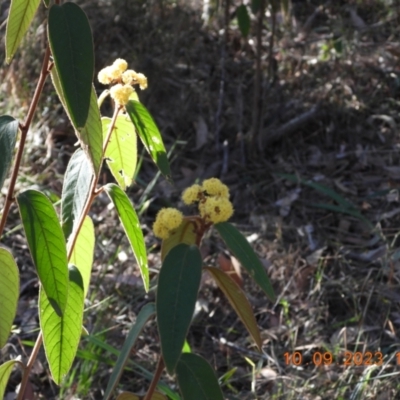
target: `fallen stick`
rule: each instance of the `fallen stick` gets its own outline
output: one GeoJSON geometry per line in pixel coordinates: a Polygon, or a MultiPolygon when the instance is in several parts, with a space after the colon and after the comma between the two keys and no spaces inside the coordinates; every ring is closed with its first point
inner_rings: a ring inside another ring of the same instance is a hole
{"type": "Polygon", "coordinates": [[[263,149],[267,146],[282,139],[285,136],[291,134],[306,124],[313,119],[315,119],[320,112],[320,108],[318,105],[313,107],[309,110],[294,118],[276,130],[272,130],[268,128],[263,132],[262,139],[262,147],[263,149]]]}

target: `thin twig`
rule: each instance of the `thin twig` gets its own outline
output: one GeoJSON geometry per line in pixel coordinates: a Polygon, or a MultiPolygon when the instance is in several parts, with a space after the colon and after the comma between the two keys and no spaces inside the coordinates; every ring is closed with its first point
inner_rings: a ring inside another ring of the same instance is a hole
{"type": "Polygon", "coordinates": [[[162,372],[164,368],[164,362],[162,356],[160,356],[155,373],[152,380],[148,390],[143,400],[151,400],[154,392],[156,388],[162,372]]]}
{"type": "Polygon", "coordinates": [[[20,124],[21,136],[10,181],[3,211],[0,223],[0,237],[2,236],[6,222],[11,206],[15,199],[14,194],[15,187],[25,145],[27,134],[30,128],[38,103],[41,94],[47,77],[49,74],[49,68],[50,50],[49,45],[47,45],[39,78],[24,124],[20,124]]]}
{"type": "Polygon", "coordinates": [[[261,117],[262,105],[261,87],[262,73],[261,59],[262,57],[262,42],[263,20],[265,12],[265,0],[260,0],[260,3],[258,13],[257,28],[256,37],[257,41],[256,52],[256,61],[254,83],[253,111],[253,123],[252,130],[251,147],[251,151],[253,154],[257,146],[257,141],[259,134],[261,117]]]}
{"type": "Polygon", "coordinates": [[[224,101],[225,83],[225,68],[226,54],[226,50],[228,39],[229,18],[229,14],[230,0],[225,0],[224,17],[224,29],[223,42],[221,48],[221,73],[220,82],[218,103],[217,110],[215,118],[215,144],[216,152],[219,153],[220,149],[220,139],[219,135],[220,131],[220,123],[223,105],[224,101]]]}
{"type": "Polygon", "coordinates": [[[42,343],[43,338],[41,330],[35,343],[34,347],[30,356],[27,364],[24,370],[24,371],[19,391],[18,395],[17,400],[23,400],[27,384],[29,379],[30,373],[36,359],[42,343]]]}

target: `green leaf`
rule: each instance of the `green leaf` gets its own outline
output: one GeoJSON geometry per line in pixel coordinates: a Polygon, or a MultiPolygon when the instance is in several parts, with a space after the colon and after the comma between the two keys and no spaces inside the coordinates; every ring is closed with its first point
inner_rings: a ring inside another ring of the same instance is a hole
{"type": "Polygon", "coordinates": [[[84,127],[76,132],[77,135],[80,141],[81,146],[88,155],[92,163],[95,174],[98,175],[100,170],[103,157],[103,145],[102,126],[99,108],[97,104],[97,96],[94,87],[92,87],[90,101],[89,113],[84,127]]]}
{"type": "Polygon", "coordinates": [[[108,383],[103,399],[108,400],[116,387],[119,381],[132,350],[135,344],[137,339],[149,318],[155,314],[155,307],[154,303],[149,303],[143,307],[137,317],[135,324],[131,328],[127,338],[124,343],[121,350],[120,354],[109,379],[108,383]]]}
{"type": "Polygon", "coordinates": [[[121,222],[130,243],[133,252],[140,269],[144,285],[146,292],[149,288],[149,277],[146,247],[138,216],[127,195],[115,184],[107,184],[104,188],[115,206],[121,222]]]}
{"type": "Polygon", "coordinates": [[[43,0],[43,2],[46,8],[47,7],[48,9],[50,2],[50,0],[43,0]]]}
{"type": "Polygon", "coordinates": [[[172,375],[178,362],[191,321],[194,312],[198,289],[200,285],[202,266],[202,260],[200,252],[197,246],[192,246],[182,243],[170,250],[163,262],[159,275],[156,300],[157,320],[163,358],[168,372],[172,375]]]}
{"type": "Polygon", "coordinates": [[[9,63],[13,57],[30,25],[40,3],[40,0],[12,0],[7,23],[6,34],[6,62],[9,63]]]}
{"type": "MultiPolygon", "coordinates": [[[[116,180],[119,186],[124,190],[132,184],[132,180],[135,173],[137,162],[137,138],[134,126],[126,116],[118,116],[104,155],[111,172],[116,180]]],[[[105,140],[111,121],[109,118],[102,118],[103,134],[103,141],[105,140]]]]}
{"type": "Polygon", "coordinates": [[[212,275],[219,287],[223,292],[239,317],[254,340],[259,350],[261,350],[262,344],[260,333],[252,308],[246,296],[236,282],[220,269],[209,267],[204,268],[212,275]]]}
{"type": "Polygon", "coordinates": [[[94,70],[94,55],[92,34],[86,14],[77,4],[68,2],[61,5],[54,4],[50,9],[49,13],[48,28],[48,33],[50,44],[55,66],[59,77],[68,112],[75,127],[79,128],[84,127],[88,116],[89,110],[93,76],[94,70]]]}
{"type": "Polygon", "coordinates": [[[171,232],[170,236],[162,241],[161,252],[161,260],[164,260],[169,251],[180,243],[184,243],[190,245],[196,244],[197,240],[197,232],[200,228],[202,221],[200,217],[193,216],[195,217],[184,217],[182,223],[178,228],[171,232]]]}
{"type": "Polygon", "coordinates": [[[218,381],[214,371],[207,361],[203,358],[193,353],[183,353],[179,361],[176,370],[178,383],[184,400],[223,400],[223,395],[218,383],[218,381]]]}
{"type": "Polygon", "coordinates": [[[95,235],[94,228],[92,220],[89,216],[86,216],[83,223],[76,240],[69,262],[77,267],[82,277],[83,284],[84,290],[84,298],[86,298],[90,282],[91,273],[92,269],[94,252],[95,242],[95,235]]]}
{"type": "Polygon", "coordinates": [[[234,226],[227,222],[223,222],[214,225],[222,238],[230,250],[246,269],[255,281],[264,291],[270,300],[274,302],[275,296],[272,286],[263,266],[258,257],[255,253],[246,239],[234,226]]]}
{"type": "Polygon", "coordinates": [[[16,360],[10,360],[1,365],[0,366],[0,399],[4,399],[4,395],[10,375],[12,371],[15,364],[20,364],[22,368],[23,367],[22,363],[16,360]]]}
{"type": "Polygon", "coordinates": [[[54,311],[43,289],[41,287],[39,298],[39,308],[40,326],[43,333],[43,340],[45,352],[53,379],[56,384],[60,384],[63,378],[68,372],[75,357],[82,331],[82,326],[84,302],[84,293],[82,277],[79,271],[74,265],[69,266],[69,290],[68,301],[63,316],[58,316],[54,311]]]}
{"type": "Polygon", "coordinates": [[[162,138],[157,126],[149,112],[143,104],[131,99],[125,107],[128,114],[136,128],[140,138],[148,152],[165,178],[171,179],[171,173],[166,151],[164,145],[162,138]]]}
{"type": "Polygon", "coordinates": [[[6,344],[16,313],[19,295],[19,273],[17,265],[11,253],[7,250],[3,248],[0,248],[0,310],[1,308],[0,317],[0,349],[6,344]]]}
{"type": "Polygon", "coordinates": [[[247,8],[244,4],[242,4],[237,8],[236,12],[238,21],[239,28],[241,32],[244,37],[247,37],[248,34],[250,29],[250,19],[247,8]]]}
{"type": "Polygon", "coordinates": [[[0,191],[8,174],[8,173],[12,160],[17,137],[18,131],[18,123],[15,119],[10,116],[5,115],[0,117],[0,148],[1,152],[0,163],[0,191]]]}
{"type": "MultiPolygon", "coordinates": [[[[85,126],[81,128],[74,126],[76,134],[80,142],[82,148],[88,156],[91,162],[93,170],[97,176],[100,169],[103,155],[102,127],[96,93],[94,88],[92,85],[90,101],[89,111],[85,126]]],[[[51,68],[51,76],[53,85],[65,110],[71,121],[73,123],[67,107],[60,80],[56,68],[51,68]]]]}
{"type": "Polygon", "coordinates": [[[68,292],[68,272],[66,247],[63,233],[54,208],[49,199],[43,194],[34,190],[26,190],[17,196],[17,200],[25,233],[33,260],[41,283],[52,306],[58,315],[62,315],[66,307],[68,292]]]}
{"type": "Polygon", "coordinates": [[[87,200],[90,195],[90,190],[93,177],[93,173],[91,169],[86,154],[79,148],[73,155],[70,160],[65,174],[62,192],[61,205],[61,223],[65,238],[68,238],[73,231],[81,216],[87,200]]]}

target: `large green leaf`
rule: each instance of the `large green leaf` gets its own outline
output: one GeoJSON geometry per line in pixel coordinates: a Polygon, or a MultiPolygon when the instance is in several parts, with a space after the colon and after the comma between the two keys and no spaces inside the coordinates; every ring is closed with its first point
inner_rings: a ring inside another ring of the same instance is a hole
{"type": "Polygon", "coordinates": [[[75,357],[82,331],[82,326],[84,302],[84,293],[82,277],[79,271],[74,265],[69,266],[69,290],[68,301],[64,313],[61,317],[54,313],[53,309],[43,289],[40,290],[39,301],[39,308],[40,326],[43,333],[43,341],[46,355],[52,376],[56,384],[60,384],[63,378],[68,372],[75,357]]]}
{"type": "Polygon", "coordinates": [[[69,262],[77,267],[81,274],[83,283],[84,291],[84,297],[86,297],[88,291],[90,280],[93,261],[95,242],[95,235],[93,223],[89,216],[85,216],[85,218],[82,226],[77,237],[69,262]]]}
{"type": "Polygon", "coordinates": [[[52,306],[58,315],[62,315],[66,306],[68,294],[68,270],[66,246],[63,233],[54,208],[49,199],[43,193],[33,190],[26,190],[17,196],[18,203],[22,221],[29,247],[40,281],[52,306]]]}
{"type": "Polygon", "coordinates": [[[172,375],[178,362],[191,321],[194,312],[198,289],[200,285],[202,266],[202,260],[200,252],[197,246],[192,246],[182,243],[170,250],[162,264],[158,280],[157,294],[156,298],[157,320],[161,345],[161,349],[167,370],[172,375]]]}
{"type": "Polygon", "coordinates": [[[54,4],[50,9],[48,23],[48,34],[52,53],[68,111],[74,126],[81,128],[85,126],[89,111],[91,93],[94,68],[94,57],[93,42],[91,30],[86,14],[77,4],[68,2],[61,5],[54,4]]]}
{"type": "Polygon", "coordinates": [[[209,267],[204,267],[213,277],[222,291],[228,299],[237,314],[256,343],[259,349],[261,350],[262,343],[259,329],[251,306],[246,296],[237,283],[224,272],[220,269],[209,267]]]}
{"type": "Polygon", "coordinates": [[[149,277],[146,247],[138,216],[127,195],[115,184],[107,184],[104,188],[112,201],[116,209],[131,246],[133,252],[140,269],[144,285],[146,292],[149,288],[149,277]]]}
{"type": "Polygon", "coordinates": [[[155,314],[155,307],[154,303],[149,303],[144,306],[141,310],[136,319],[135,324],[131,328],[129,333],[122,347],[120,354],[112,372],[111,376],[109,378],[108,383],[103,399],[108,400],[118,383],[124,369],[125,365],[129,358],[132,350],[135,344],[137,339],[149,318],[155,314]]]}
{"type": "Polygon", "coordinates": [[[0,366],[0,399],[4,399],[4,395],[5,391],[10,375],[15,364],[19,364],[23,367],[22,363],[16,360],[9,360],[0,366]]]}
{"type": "MultiPolygon", "coordinates": [[[[94,87],[92,87],[91,91],[89,111],[85,126],[81,128],[74,126],[76,134],[80,142],[82,148],[88,156],[91,162],[94,171],[96,175],[98,174],[100,169],[103,155],[102,127],[96,93],[94,87]]],[[[72,123],[73,123],[67,107],[60,80],[56,68],[51,68],[51,75],[52,81],[60,100],[72,123]]]]}
{"type": "Polygon", "coordinates": [[[219,386],[217,378],[214,371],[205,359],[193,353],[183,353],[179,361],[176,370],[178,382],[184,400],[223,400],[222,392],[219,386]]]}
{"type": "Polygon", "coordinates": [[[130,100],[125,107],[128,114],[136,128],[137,131],[146,149],[161,172],[167,179],[171,179],[171,173],[166,151],[164,145],[161,135],[158,128],[149,112],[143,104],[134,100],[130,100]]]}
{"type": "Polygon", "coordinates": [[[242,4],[238,6],[236,11],[239,28],[243,36],[245,37],[248,35],[250,28],[250,19],[246,5],[242,4]]]}
{"type": "Polygon", "coordinates": [[[29,26],[40,3],[40,0],[12,0],[9,12],[6,31],[6,62],[9,63],[17,50],[20,43],[29,27],[29,26]]]}
{"type": "Polygon", "coordinates": [[[223,222],[214,225],[222,238],[230,250],[246,269],[259,286],[262,288],[270,300],[274,302],[275,296],[274,291],[269,279],[261,262],[257,255],[255,253],[246,239],[235,227],[228,222],[223,222]]]}
{"type": "MultiPolygon", "coordinates": [[[[136,170],[137,160],[137,138],[134,126],[126,116],[122,115],[118,116],[112,133],[108,142],[104,156],[111,171],[119,186],[124,190],[132,184],[132,180],[136,170]]],[[[102,118],[103,134],[103,142],[107,136],[107,135],[111,121],[109,118],[102,118]]]]}
{"type": "Polygon", "coordinates": [[[200,217],[193,216],[191,217],[184,217],[182,223],[178,228],[171,232],[170,236],[162,241],[161,252],[161,259],[164,260],[169,251],[174,247],[181,243],[185,243],[189,245],[196,244],[198,239],[197,233],[200,229],[201,221],[202,221],[200,217]]]}
{"type": "Polygon", "coordinates": [[[19,273],[18,268],[12,255],[9,251],[3,248],[0,248],[0,322],[0,349],[6,344],[16,313],[19,294],[19,273]]]}
{"type": "Polygon", "coordinates": [[[18,132],[18,123],[15,119],[10,116],[5,115],[0,117],[0,151],[1,155],[0,160],[0,191],[8,174],[8,173],[12,160],[18,132]]]}
{"type": "Polygon", "coordinates": [[[65,238],[68,238],[76,226],[81,216],[87,200],[90,194],[90,190],[93,177],[93,173],[85,153],[79,148],[73,155],[70,160],[65,174],[62,192],[61,205],[61,223],[65,238]]]}

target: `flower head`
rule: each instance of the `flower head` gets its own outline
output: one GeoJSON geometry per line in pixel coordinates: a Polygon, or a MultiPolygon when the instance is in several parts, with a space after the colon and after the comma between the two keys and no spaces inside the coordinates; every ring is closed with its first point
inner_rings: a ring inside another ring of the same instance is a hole
{"type": "Polygon", "coordinates": [[[234,211],[232,203],[230,202],[228,198],[219,196],[214,196],[212,197],[207,197],[199,206],[199,210],[200,214],[206,221],[214,223],[214,224],[227,221],[232,215],[234,211]]]}
{"type": "Polygon", "coordinates": [[[117,104],[124,105],[128,103],[130,95],[134,92],[134,90],[132,86],[128,85],[117,84],[113,86],[112,86],[110,90],[110,94],[111,98],[113,98],[117,104]]]}
{"type": "Polygon", "coordinates": [[[167,239],[170,235],[172,230],[176,229],[182,223],[183,217],[182,213],[178,210],[174,208],[162,208],[158,213],[155,221],[153,225],[153,231],[156,236],[162,239],[167,239]]]}
{"type": "Polygon", "coordinates": [[[143,90],[147,88],[147,79],[145,75],[141,73],[137,73],[136,71],[132,70],[126,70],[122,75],[122,80],[125,84],[136,85],[134,84],[139,84],[140,88],[143,90]]]}
{"type": "Polygon", "coordinates": [[[202,186],[204,191],[210,196],[218,196],[223,197],[228,199],[229,197],[229,188],[224,184],[217,178],[211,178],[204,181],[202,186]]]}
{"type": "Polygon", "coordinates": [[[113,83],[120,84],[121,82],[127,85],[139,85],[142,90],[147,89],[147,79],[145,75],[141,73],[138,73],[133,70],[127,69],[128,63],[123,59],[119,58],[114,61],[112,65],[106,67],[99,71],[98,75],[98,79],[100,83],[105,84],[109,84],[113,83]]]}
{"type": "Polygon", "coordinates": [[[183,193],[182,195],[182,199],[185,204],[188,205],[195,203],[195,202],[200,200],[202,195],[202,188],[199,184],[194,184],[186,189],[183,193]]]}
{"type": "Polygon", "coordinates": [[[128,65],[126,61],[123,59],[119,58],[115,60],[112,66],[120,72],[121,75],[124,71],[126,71],[128,65]]]}

